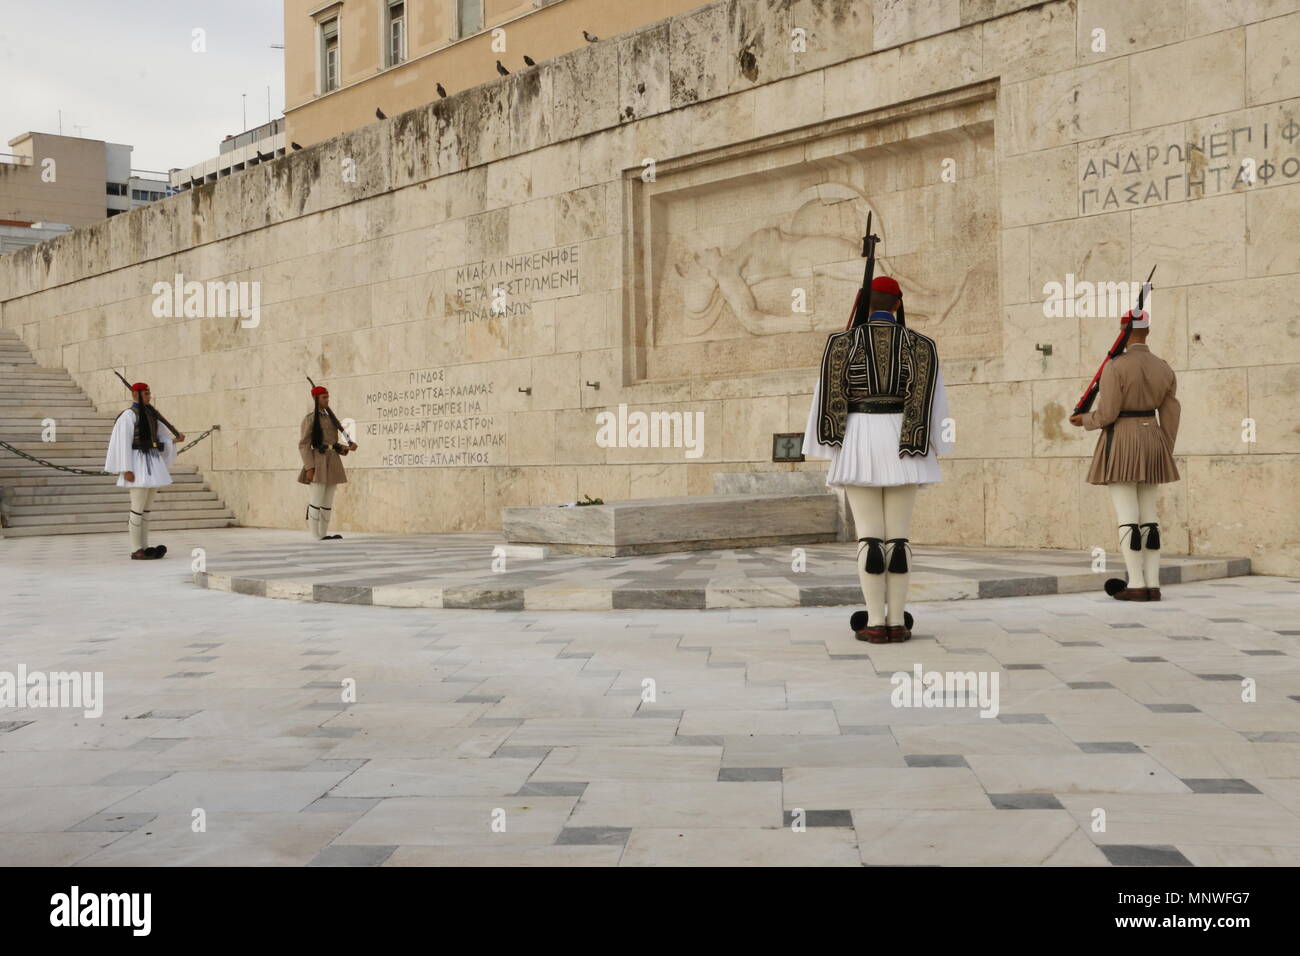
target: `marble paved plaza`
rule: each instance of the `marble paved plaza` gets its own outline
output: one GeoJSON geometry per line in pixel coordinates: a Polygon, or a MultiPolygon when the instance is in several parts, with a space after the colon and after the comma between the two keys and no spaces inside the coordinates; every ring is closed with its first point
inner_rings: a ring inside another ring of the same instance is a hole
{"type": "Polygon", "coordinates": [[[271,600],[194,586],[179,532],[160,562],[126,562],[116,535],[0,540],[0,672],[94,670],[104,674],[106,705],[98,719],[70,709],[6,709],[0,720],[0,865],[497,865],[800,864],[1300,865],[1300,586],[1282,577],[1239,577],[1167,586],[1161,605],[1125,605],[1094,592],[916,604],[917,638],[904,645],[870,646],[853,641],[843,608],[538,612],[381,607],[271,600]],[[998,675],[998,716],[986,719],[974,708],[892,707],[890,674],[927,670],[998,675]],[[1245,679],[1253,681],[1254,701],[1242,701],[1245,679]]]}

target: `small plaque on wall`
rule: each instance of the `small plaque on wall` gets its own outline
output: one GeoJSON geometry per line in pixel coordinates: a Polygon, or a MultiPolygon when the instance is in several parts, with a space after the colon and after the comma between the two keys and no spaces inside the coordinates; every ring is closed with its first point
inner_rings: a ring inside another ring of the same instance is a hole
{"type": "Polygon", "coordinates": [[[773,435],[773,445],[772,462],[801,462],[805,460],[802,453],[803,433],[781,433],[773,435]]]}

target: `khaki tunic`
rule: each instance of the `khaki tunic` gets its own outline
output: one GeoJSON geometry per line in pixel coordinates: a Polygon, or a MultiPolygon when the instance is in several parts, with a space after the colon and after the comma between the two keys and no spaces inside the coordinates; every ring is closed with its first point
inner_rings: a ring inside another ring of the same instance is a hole
{"type": "Polygon", "coordinates": [[[322,411],[317,413],[321,419],[323,441],[330,448],[324,453],[317,451],[311,447],[311,440],[313,415],[309,414],[303,418],[300,433],[299,448],[303,463],[303,467],[298,476],[298,482],[303,484],[316,483],[335,484],[346,483],[347,479],[340,456],[332,447],[339,439],[338,431],[326,413],[322,411]],[[315,468],[313,480],[309,482],[306,476],[307,470],[315,468]]]}
{"type": "Polygon", "coordinates": [[[1172,456],[1180,420],[1180,404],[1175,396],[1176,376],[1169,364],[1151,353],[1146,344],[1130,344],[1125,353],[1108,362],[1100,381],[1100,391],[1095,408],[1081,417],[1088,430],[1102,429],[1087,480],[1092,484],[1133,483],[1165,483],[1179,480],[1180,476],[1172,456]],[[1119,417],[1120,410],[1146,410],[1157,409],[1158,418],[1119,417]]]}

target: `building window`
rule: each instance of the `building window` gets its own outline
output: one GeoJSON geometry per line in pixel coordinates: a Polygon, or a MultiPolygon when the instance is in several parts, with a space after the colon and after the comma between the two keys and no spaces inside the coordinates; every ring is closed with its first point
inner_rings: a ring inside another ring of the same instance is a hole
{"type": "Polygon", "coordinates": [[[326,93],[339,88],[339,25],[337,16],[320,23],[321,51],[321,92],[326,93]]]}
{"type": "Polygon", "coordinates": [[[389,2],[387,8],[387,16],[388,20],[386,34],[387,39],[386,62],[389,67],[402,63],[406,57],[406,28],[404,10],[405,4],[400,0],[396,2],[389,2]]]}
{"type": "Polygon", "coordinates": [[[483,28],[483,0],[457,0],[457,24],[459,37],[465,37],[480,32],[483,28]]]}
{"type": "Polygon", "coordinates": [[[128,193],[128,184],[108,182],[106,185],[106,191],[107,195],[118,196],[126,196],[128,193]]]}

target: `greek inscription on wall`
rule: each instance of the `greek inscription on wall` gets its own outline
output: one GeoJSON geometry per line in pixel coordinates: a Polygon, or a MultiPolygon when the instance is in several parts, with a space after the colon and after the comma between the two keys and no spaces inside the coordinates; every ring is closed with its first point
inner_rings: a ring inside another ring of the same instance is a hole
{"type": "Polygon", "coordinates": [[[1182,125],[1111,138],[1081,149],[1079,168],[1080,214],[1091,215],[1124,209],[1194,199],[1248,189],[1300,181],[1300,108],[1294,100],[1278,106],[1247,111],[1187,125],[1186,134],[1182,125]]]}
{"type": "Polygon", "coordinates": [[[577,294],[580,290],[579,249],[576,244],[468,264],[452,270],[450,313],[463,324],[492,318],[531,314],[532,302],[577,294]]]}
{"type": "Polygon", "coordinates": [[[506,415],[492,411],[496,382],[479,380],[471,371],[452,367],[402,372],[391,385],[365,392],[366,419],[362,433],[380,448],[379,464],[383,467],[472,467],[504,464],[506,452],[506,415]]]}

